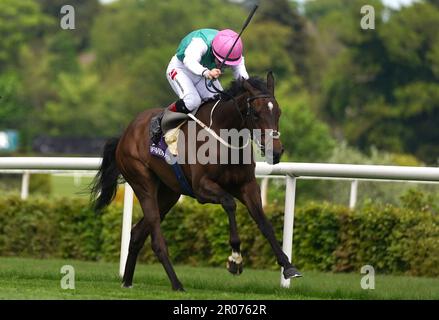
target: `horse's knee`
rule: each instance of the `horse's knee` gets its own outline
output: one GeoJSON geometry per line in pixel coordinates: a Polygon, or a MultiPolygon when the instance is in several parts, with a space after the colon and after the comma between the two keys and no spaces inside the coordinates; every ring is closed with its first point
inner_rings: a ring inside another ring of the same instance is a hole
{"type": "Polygon", "coordinates": [[[223,198],[221,201],[221,203],[224,209],[229,213],[233,212],[233,214],[236,210],[236,203],[232,196],[226,195],[228,196],[223,197],[223,198]]]}
{"type": "Polygon", "coordinates": [[[168,254],[165,242],[158,239],[153,239],[151,243],[151,246],[153,251],[159,260],[161,263],[163,259],[167,254],[168,254]]]}
{"type": "Polygon", "coordinates": [[[137,252],[141,250],[144,245],[144,243],[143,239],[136,238],[132,238],[130,241],[129,247],[129,251],[132,252],[137,252]]]}
{"type": "Polygon", "coordinates": [[[143,228],[139,225],[135,225],[131,232],[131,234],[129,246],[129,251],[136,252],[140,251],[140,250],[144,245],[145,240],[148,235],[148,230],[143,228]]]}
{"type": "Polygon", "coordinates": [[[183,100],[187,109],[191,111],[199,107],[200,106],[202,101],[200,96],[198,94],[194,93],[190,93],[185,96],[184,96],[183,100]]]}

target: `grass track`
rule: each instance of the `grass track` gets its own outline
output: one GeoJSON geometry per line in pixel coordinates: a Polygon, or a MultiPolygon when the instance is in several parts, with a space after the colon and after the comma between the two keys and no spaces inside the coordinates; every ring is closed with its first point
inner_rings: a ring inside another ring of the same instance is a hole
{"type": "Polygon", "coordinates": [[[89,197],[88,186],[92,182],[93,178],[88,176],[81,177],[79,181],[79,185],[75,185],[73,176],[60,176],[52,175],[51,178],[52,196],[66,196],[85,197],[89,197]]]}
{"type": "Polygon", "coordinates": [[[406,276],[376,276],[375,290],[362,290],[360,286],[361,274],[336,274],[313,272],[303,272],[305,278],[294,280],[290,289],[280,289],[279,284],[280,272],[264,270],[247,270],[239,277],[232,276],[223,268],[209,268],[182,266],[176,266],[176,271],[187,292],[181,293],[172,291],[165,273],[160,265],[137,265],[133,289],[121,289],[117,263],[99,263],[70,260],[43,260],[23,258],[9,258],[1,257],[0,262],[0,299],[201,299],[250,299],[255,300],[264,299],[268,300],[313,299],[439,299],[439,279],[410,277],[406,276]],[[62,265],[72,265],[75,269],[75,290],[62,290],[59,282],[63,276],[60,272],[62,265]]]}

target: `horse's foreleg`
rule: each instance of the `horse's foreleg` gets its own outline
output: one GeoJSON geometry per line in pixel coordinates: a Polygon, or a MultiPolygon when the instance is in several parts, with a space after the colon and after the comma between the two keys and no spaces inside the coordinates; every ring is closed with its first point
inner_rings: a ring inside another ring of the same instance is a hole
{"type": "Polygon", "coordinates": [[[222,205],[228,216],[230,233],[229,238],[229,242],[232,249],[232,254],[228,258],[226,266],[229,272],[233,274],[238,275],[242,273],[243,269],[242,261],[243,261],[240,248],[241,243],[238,232],[236,220],[236,204],[232,196],[233,203],[233,207],[227,207],[222,205]]]}
{"type": "Polygon", "coordinates": [[[270,244],[276,257],[278,264],[284,268],[283,272],[285,279],[296,277],[300,277],[301,275],[291,263],[286,255],[282,250],[280,245],[276,238],[272,225],[267,219],[263,210],[259,186],[255,179],[241,188],[239,197],[238,197],[247,208],[251,216],[255,221],[258,227],[265,237],[266,237],[270,244]]]}
{"type": "Polygon", "coordinates": [[[229,238],[229,242],[232,249],[232,253],[228,258],[226,266],[229,272],[236,275],[241,274],[243,270],[242,263],[242,259],[240,247],[241,242],[239,237],[236,220],[236,203],[233,197],[222,189],[218,184],[208,179],[201,179],[198,187],[196,193],[198,200],[202,203],[210,202],[209,203],[221,204],[228,216],[230,233],[229,238]]]}

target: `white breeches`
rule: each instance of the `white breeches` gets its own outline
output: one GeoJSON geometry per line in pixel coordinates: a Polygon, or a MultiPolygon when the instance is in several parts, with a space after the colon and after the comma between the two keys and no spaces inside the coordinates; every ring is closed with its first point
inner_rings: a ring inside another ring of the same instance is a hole
{"type": "MultiPolygon", "coordinates": [[[[166,71],[166,77],[172,88],[179,98],[183,100],[187,109],[192,111],[198,108],[202,102],[216,95],[216,93],[212,93],[207,90],[205,83],[205,78],[197,75],[188,70],[184,64],[175,55],[171,60],[166,71]]],[[[214,85],[219,89],[223,90],[219,81],[215,81],[214,85]]],[[[210,90],[214,91],[213,87],[209,87],[210,90]]]]}

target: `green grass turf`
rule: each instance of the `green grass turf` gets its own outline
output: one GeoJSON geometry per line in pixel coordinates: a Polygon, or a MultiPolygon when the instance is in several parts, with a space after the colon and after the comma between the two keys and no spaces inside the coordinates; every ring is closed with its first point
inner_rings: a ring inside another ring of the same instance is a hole
{"type": "Polygon", "coordinates": [[[439,299],[439,279],[402,276],[376,275],[375,290],[363,290],[360,286],[361,274],[336,274],[306,271],[303,278],[293,280],[291,288],[285,289],[279,287],[280,271],[246,269],[241,276],[232,276],[224,268],[213,268],[182,266],[174,267],[187,292],[173,292],[162,266],[157,264],[152,265],[138,264],[134,280],[134,287],[130,289],[121,289],[117,263],[89,262],[70,260],[45,260],[25,258],[0,257],[0,299],[201,299],[264,299],[268,300],[309,299],[439,299]],[[75,269],[75,290],[61,290],[60,282],[63,275],[59,271],[63,265],[72,265],[75,269]]]}
{"type": "Polygon", "coordinates": [[[51,196],[70,196],[85,197],[89,197],[90,195],[88,188],[94,177],[85,176],[81,177],[79,185],[75,185],[73,176],[61,176],[51,175],[51,196]]]}

